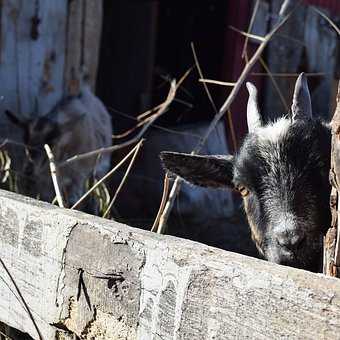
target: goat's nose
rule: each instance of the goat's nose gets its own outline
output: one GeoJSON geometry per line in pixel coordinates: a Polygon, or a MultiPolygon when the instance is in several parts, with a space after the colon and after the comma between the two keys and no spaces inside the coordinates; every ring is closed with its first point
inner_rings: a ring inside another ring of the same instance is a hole
{"type": "Polygon", "coordinates": [[[279,234],[278,234],[276,238],[279,245],[286,248],[290,250],[295,250],[299,248],[303,242],[305,238],[303,234],[292,233],[288,232],[284,232],[279,234]]]}

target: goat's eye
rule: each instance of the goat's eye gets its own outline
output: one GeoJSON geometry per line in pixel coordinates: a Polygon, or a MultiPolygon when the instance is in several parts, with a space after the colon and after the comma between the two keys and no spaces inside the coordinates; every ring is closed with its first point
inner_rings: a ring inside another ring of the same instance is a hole
{"type": "Polygon", "coordinates": [[[246,187],[242,186],[238,186],[237,189],[243,197],[247,196],[249,193],[249,191],[246,187]]]}

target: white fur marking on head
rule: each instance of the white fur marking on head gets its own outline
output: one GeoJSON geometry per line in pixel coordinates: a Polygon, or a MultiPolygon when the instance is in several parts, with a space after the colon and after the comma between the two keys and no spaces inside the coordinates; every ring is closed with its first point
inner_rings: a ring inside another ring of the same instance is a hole
{"type": "Polygon", "coordinates": [[[268,141],[274,143],[278,142],[288,131],[289,127],[291,126],[291,122],[290,119],[286,118],[280,118],[280,119],[263,127],[256,129],[256,131],[255,132],[259,139],[263,141],[268,141]]]}

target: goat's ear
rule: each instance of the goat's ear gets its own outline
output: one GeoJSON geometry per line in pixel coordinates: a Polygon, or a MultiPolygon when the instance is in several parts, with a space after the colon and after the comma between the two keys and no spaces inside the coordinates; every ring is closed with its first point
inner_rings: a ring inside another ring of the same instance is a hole
{"type": "MultiPolygon", "coordinates": [[[[78,113],[78,112],[72,114],[72,117],[66,117],[67,119],[60,124],[59,128],[62,134],[63,133],[73,129],[75,126],[83,120],[85,119],[86,115],[86,113],[78,113]]],[[[68,113],[66,112],[63,114],[65,115],[68,113]]]]}
{"type": "Polygon", "coordinates": [[[162,152],[160,155],[164,168],[171,173],[179,176],[188,182],[198,186],[218,188],[233,187],[232,180],[233,174],[234,156],[224,156],[214,155],[215,156],[206,155],[208,156],[194,155],[172,152],[162,152]]]}
{"type": "Polygon", "coordinates": [[[297,79],[295,86],[292,105],[291,109],[292,113],[292,120],[311,118],[312,116],[312,111],[311,100],[308,86],[307,79],[304,73],[301,73],[297,79]]]}
{"type": "Polygon", "coordinates": [[[63,134],[73,130],[77,125],[80,122],[86,117],[86,113],[72,113],[72,115],[68,115],[69,112],[59,112],[61,119],[56,118],[51,114],[42,119],[38,120],[37,125],[39,127],[39,122],[43,125],[45,133],[45,139],[52,143],[57,139],[61,137],[63,134]]]}
{"type": "Polygon", "coordinates": [[[27,124],[21,120],[12,112],[8,110],[5,110],[5,113],[8,118],[10,121],[12,123],[17,126],[22,128],[26,128],[27,124]]]}
{"type": "Polygon", "coordinates": [[[248,130],[250,133],[262,126],[262,119],[258,104],[258,96],[257,89],[253,83],[247,82],[246,85],[249,95],[247,106],[247,118],[248,130]]]}

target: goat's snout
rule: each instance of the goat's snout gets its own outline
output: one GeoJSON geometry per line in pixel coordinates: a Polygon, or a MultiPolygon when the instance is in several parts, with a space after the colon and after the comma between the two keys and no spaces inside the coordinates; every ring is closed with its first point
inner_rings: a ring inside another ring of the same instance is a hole
{"type": "Polygon", "coordinates": [[[302,245],[305,239],[305,235],[301,233],[289,231],[283,231],[285,232],[281,232],[276,235],[276,240],[279,246],[284,248],[290,251],[295,251],[299,249],[302,245]]]}

